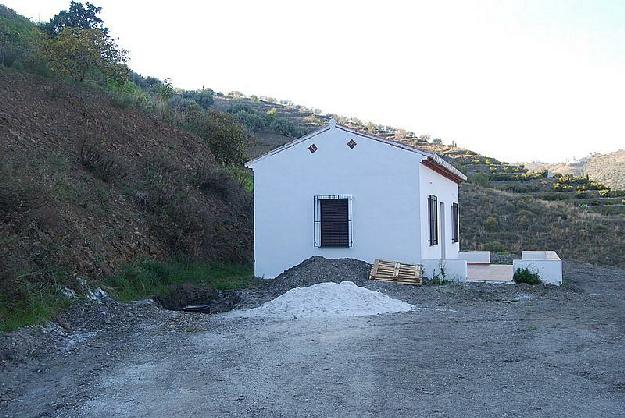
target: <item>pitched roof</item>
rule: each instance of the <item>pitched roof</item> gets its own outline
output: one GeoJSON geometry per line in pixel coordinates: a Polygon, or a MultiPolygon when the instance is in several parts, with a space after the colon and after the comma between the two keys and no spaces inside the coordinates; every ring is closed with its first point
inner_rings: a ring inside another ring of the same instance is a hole
{"type": "Polygon", "coordinates": [[[418,148],[399,142],[390,140],[339,125],[332,119],[329,124],[311,133],[289,142],[247,162],[244,166],[251,168],[256,162],[271,156],[316,136],[331,129],[339,129],[349,133],[370,139],[411,152],[419,154],[425,157],[424,164],[435,171],[457,182],[466,181],[467,177],[452,165],[436,154],[424,151],[418,148]]]}

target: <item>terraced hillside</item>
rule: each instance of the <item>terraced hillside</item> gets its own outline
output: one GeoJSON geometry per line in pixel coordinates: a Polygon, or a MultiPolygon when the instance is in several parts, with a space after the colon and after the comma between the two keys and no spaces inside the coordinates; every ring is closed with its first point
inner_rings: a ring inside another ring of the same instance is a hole
{"type": "MultiPolygon", "coordinates": [[[[511,164],[452,145],[444,145],[440,139],[432,139],[426,135],[419,135],[389,126],[363,122],[354,118],[347,118],[339,115],[325,114],[318,110],[304,108],[285,101],[281,102],[271,98],[246,97],[239,93],[226,95],[216,96],[214,106],[220,110],[231,113],[245,125],[255,139],[247,151],[250,159],[320,127],[331,118],[355,129],[387,138],[398,140],[431,152],[438,153],[469,176],[471,182],[482,186],[533,197],[545,201],[561,201],[588,210],[606,215],[625,214],[625,193],[622,189],[612,188],[595,179],[591,175],[581,174],[579,170],[564,170],[548,176],[547,167],[535,166],[531,169],[521,164],[511,164]]],[[[595,173],[601,166],[604,173],[610,171],[605,168],[609,163],[600,164],[598,161],[586,164],[587,167],[595,167],[595,173]]],[[[615,173],[618,169],[618,164],[614,162],[615,173]]]]}
{"type": "Polygon", "coordinates": [[[552,174],[545,169],[532,171],[523,165],[511,164],[499,161],[493,158],[483,156],[469,150],[442,145],[430,144],[424,144],[419,146],[429,151],[438,153],[451,162],[468,175],[471,182],[475,184],[525,196],[544,201],[560,201],[590,211],[606,215],[612,215],[625,214],[625,190],[612,189],[587,175],[562,174],[558,173],[552,174]]]}
{"type": "Polygon", "coordinates": [[[530,250],[553,249],[564,259],[580,260],[597,264],[625,266],[625,215],[604,215],[571,205],[564,201],[548,201],[534,198],[530,193],[513,193],[467,183],[460,187],[461,223],[461,248],[499,252],[508,252],[519,254],[521,250],[530,250]]]}

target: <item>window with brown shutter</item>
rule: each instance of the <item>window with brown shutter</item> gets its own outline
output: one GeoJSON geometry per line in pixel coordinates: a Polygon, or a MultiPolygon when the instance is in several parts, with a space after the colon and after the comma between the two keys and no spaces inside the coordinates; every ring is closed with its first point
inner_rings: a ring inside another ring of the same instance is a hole
{"type": "Polygon", "coordinates": [[[459,207],[458,203],[453,203],[452,206],[452,242],[456,243],[457,242],[459,241],[459,207]]]}
{"type": "Polygon", "coordinates": [[[348,199],[322,199],[320,202],[321,224],[321,247],[349,247],[349,234],[348,211],[348,199]]]}
{"type": "Polygon", "coordinates": [[[325,247],[346,248],[352,246],[351,203],[351,196],[347,195],[326,195],[322,196],[315,196],[315,247],[325,247]]]}
{"type": "Polygon", "coordinates": [[[429,223],[430,245],[432,246],[438,244],[438,222],[437,224],[438,216],[438,207],[437,198],[435,195],[431,195],[428,197],[429,217],[429,223]]]}

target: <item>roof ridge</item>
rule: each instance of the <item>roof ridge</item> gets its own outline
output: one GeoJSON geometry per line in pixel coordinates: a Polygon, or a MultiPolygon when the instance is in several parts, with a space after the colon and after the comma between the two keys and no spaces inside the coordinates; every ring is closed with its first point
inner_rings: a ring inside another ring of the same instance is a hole
{"type": "Polygon", "coordinates": [[[331,129],[338,129],[393,146],[412,152],[417,153],[432,160],[437,164],[450,172],[459,178],[466,181],[467,177],[460,171],[451,164],[443,159],[440,155],[434,153],[428,152],[414,146],[409,145],[405,143],[391,140],[367,133],[362,132],[350,127],[339,124],[332,118],[328,124],[308,134],[280,146],[247,162],[245,166],[249,168],[258,161],[265,158],[276,154],[297,144],[331,129]]]}
{"type": "Polygon", "coordinates": [[[418,153],[433,160],[438,164],[450,171],[461,179],[465,181],[467,180],[466,175],[456,168],[450,163],[445,160],[438,154],[426,151],[411,145],[398,141],[392,140],[368,133],[364,133],[355,129],[347,127],[337,124],[336,127],[345,131],[349,132],[375,140],[410,151],[418,153]]]}

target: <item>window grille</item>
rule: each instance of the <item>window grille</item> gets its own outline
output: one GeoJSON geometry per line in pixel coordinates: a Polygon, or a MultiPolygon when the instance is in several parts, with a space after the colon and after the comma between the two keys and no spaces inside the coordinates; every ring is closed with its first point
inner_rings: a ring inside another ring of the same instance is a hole
{"type": "Polygon", "coordinates": [[[332,247],[339,248],[352,247],[353,243],[352,212],[352,197],[349,195],[315,195],[314,200],[314,245],[321,248],[332,247]]]}
{"type": "Polygon", "coordinates": [[[454,242],[455,243],[459,241],[459,207],[458,203],[453,203],[452,206],[452,242],[454,242]]]}
{"type": "Polygon", "coordinates": [[[437,198],[435,195],[431,195],[428,197],[429,217],[429,236],[430,245],[433,246],[438,244],[438,207],[437,198]]]}

